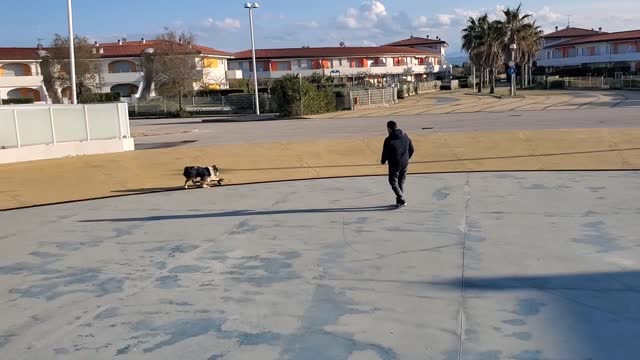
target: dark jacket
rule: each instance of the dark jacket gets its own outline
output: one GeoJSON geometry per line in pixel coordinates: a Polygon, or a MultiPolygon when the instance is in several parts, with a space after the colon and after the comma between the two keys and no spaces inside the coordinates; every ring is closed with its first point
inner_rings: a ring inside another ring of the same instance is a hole
{"type": "Polygon", "coordinates": [[[414,152],[414,148],[411,140],[408,135],[403,133],[401,129],[397,129],[387,137],[384,142],[382,154],[381,163],[384,164],[388,162],[390,167],[399,168],[408,166],[410,158],[411,158],[414,152]]]}

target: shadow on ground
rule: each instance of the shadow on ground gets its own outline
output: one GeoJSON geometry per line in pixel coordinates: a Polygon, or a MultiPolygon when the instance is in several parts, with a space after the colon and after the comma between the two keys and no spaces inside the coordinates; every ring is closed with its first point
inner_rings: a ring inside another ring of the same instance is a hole
{"type": "Polygon", "coordinates": [[[192,214],[167,215],[161,216],[121,218],[81,220],[80,222],[86,223],[103,222],[140,222],[157,221],[180,220],[211,218],[244,217],[251,216],[277,215],[298,214],[333,213],[373,212],[378,211],[386,211],[396,209],[396,206],[387,206],[363,207],[328,208],[308,209],[273,210],[265,211],[243,210],[231,211],[214,213],[192,214]]]}
{"type": "MultiPolygon", "coordinates": [[[[546,317],[555,319],[554,323],[547,330],[557,335],[559,341],[566,341],[562,350],[568,358],[579,359],[630,359],[640,357],[640,344],[637,340],[637,336],[640,332],[640,277],[640,271],[590,273],[530,276],[474,277],[456,278],[440,282],[431,282],[430,285],[443,286],[458,290],[462,285],[466,300],[472,307],[474,302],[485,297],[492,297],[491,293],[514,292],[530,294],[520,300],[513,311],[506,315],[520,318],[513,320],[505,319],[504,323],[525,324],[531,317],[546,313],[546,317]]],[[[520,354],[515,359],[539,360],[551,358],[560,354],[544,354],[540,349],[532,349],[527,356],[520,354]]],[[[501,324],[481,324],[488,328],[501,324]]],[[[537,336],[534,330],[528,337],[537,336]]],[[[468,331],[482,331],[482,329],[472,329],[468,331]]]]}

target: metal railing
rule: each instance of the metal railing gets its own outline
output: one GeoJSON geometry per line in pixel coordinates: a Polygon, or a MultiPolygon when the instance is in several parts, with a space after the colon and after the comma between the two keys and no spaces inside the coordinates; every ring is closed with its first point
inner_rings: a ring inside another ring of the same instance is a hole
{"type": "Polygon", "coordinates": [[[350,90],[351,109],[354,110],[373,107],[387,106],[395,103],[397,96],[393,95],[398,91],[394,88],[383,88],[379,89],[357,90],[350,90]]]}
{"type": "Polygon", "coordinates": [[[610,89],[635,90],[640,89],[640,76],[634,75],[627,75],[625,76],[621,76],[614,78],[602,77],[566,77],[562,78],[564,88],[573,89],[610,89]]]}

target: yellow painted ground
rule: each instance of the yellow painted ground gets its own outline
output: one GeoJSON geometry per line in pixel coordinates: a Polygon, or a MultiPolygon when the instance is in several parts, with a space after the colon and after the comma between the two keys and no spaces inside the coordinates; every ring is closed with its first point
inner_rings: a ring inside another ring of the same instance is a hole
{"type": "MultiPolygon", "coordinates": [[[[208,147],[187,147],[78,157],[0,165],[0,209],[12,208],[177,188],[183,184],[182,172],[183,166],[215,164],[220,167],[226,184],[241,184],[281,180],[366,175],[382,175],[387,169],[379,165],[380,149],[383,138],[357,138],[344,140],[324,140],[283,143],[223,145],[208,147]]],[[[609,169],[640,169],[640,129],[583,129],[575,130],[489,132],[436,134],[413,136],[416,152],[410,172],[419,173],[466,171],[609,169]]]]}

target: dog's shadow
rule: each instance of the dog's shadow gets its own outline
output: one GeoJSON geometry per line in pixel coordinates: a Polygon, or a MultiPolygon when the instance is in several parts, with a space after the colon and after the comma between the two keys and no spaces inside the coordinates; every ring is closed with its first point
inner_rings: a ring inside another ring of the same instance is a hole
{"type": "MultiPolygon", "coordinates": [[[[197,185],[189,184],[189,187],[186,189],[182,186],[166,187],[139,188],[130,189],[114,190],[110,191],[113,193],[121,193],[125,194],[130,193],[134,194],[143,193],[167,192],[174,191],[185,190],[203,189],[202,185],[197,185]]],[[[223,186],[218,184],[211,183],[208,188],[218,187],[223,186]]]]}

